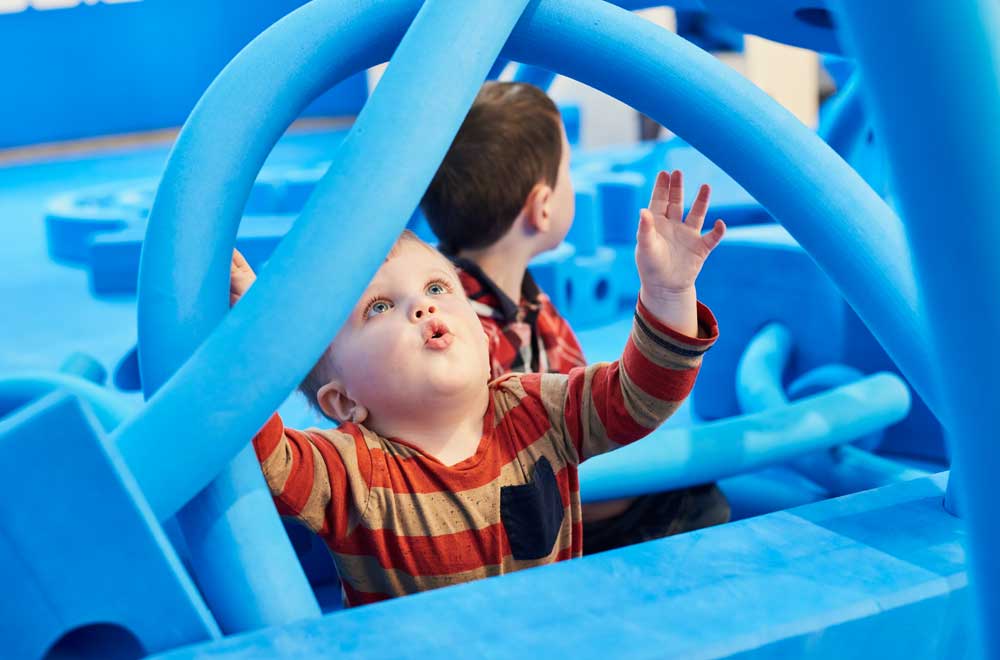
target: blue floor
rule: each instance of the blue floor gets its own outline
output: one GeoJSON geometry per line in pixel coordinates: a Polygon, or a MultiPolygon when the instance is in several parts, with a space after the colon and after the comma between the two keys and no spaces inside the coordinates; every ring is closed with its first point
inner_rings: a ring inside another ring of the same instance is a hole
{"type": "MultiPolygon", "coordinates": [[[[47,201],[56,195],[96,185],[160,178],[170,146],[160,145],[105,151],[97,154],[63,157],[45,162],[0,166],[0,263],[4,264],[0,285],[0,297],[6,308],[0,327],[0,375],[23,370],[56,370],[67,355],[80,350],[96,358],[109,372],[136,340],[135,297],[96,299],[90,293],[85,269],[53,263],[47,252],[43,218],[47,201]]],[[[330,159],[343,131],[301,131],[283,137],[272,154],[267,165],[307,164],[330,159]]],[[[287,404],[288,419],[294,423],[313,423],[314,419],[297,397],[287,404]]]]}

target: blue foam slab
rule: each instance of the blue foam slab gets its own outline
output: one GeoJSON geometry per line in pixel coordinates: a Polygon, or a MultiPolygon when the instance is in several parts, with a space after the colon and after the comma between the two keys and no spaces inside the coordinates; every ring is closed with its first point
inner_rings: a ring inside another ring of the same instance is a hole
{"type": "Polygon", "coordinates": [[[731,227],[774,222],[769,213],[743,188],[720,168],[691,146],[684,145],[667,151],[661,169],[672,170],[680,169],[684,173],[685,192],[685,214],[689,209],[700,184],[707,183],[712,189],[709,216],[705,224],[709,227],[715,218],[721,218],[731,227]]]}
{"type": "Polygon", "coordinates": [[[874,657],[938,658],[962,656],[970,652],[966,619],[969,613],[963,524],[941,508],[944,474],[558,564],[328,615],[322,619],[251,633],[158,656],[162,658],[351,657],[438,657],[455,655],[523,658],[526,654],[591,658],[628,657],[800,657],[821,658],[874,657]]]}
{"type": "MultiPolygon", "coordinates": [[[[101,657],[123,657],[115,653],[137,646],[149,653],[220,635],[214,620],[120,458],[89,409],[72,395],[54,392],[0,421],[0,444],[6,458],[0,466],[0,476],[8,488],[19,495],[0,500],[0,576],[5,586],[5,596],[0,601],[0,632],[6,658],[41,657],[50,646],[75,629],[96,624],[107,626],[81,636],[102,649],[101,657]]],[[[68,658],[75,649],[71,638],[62,647],[68,658]]]]}

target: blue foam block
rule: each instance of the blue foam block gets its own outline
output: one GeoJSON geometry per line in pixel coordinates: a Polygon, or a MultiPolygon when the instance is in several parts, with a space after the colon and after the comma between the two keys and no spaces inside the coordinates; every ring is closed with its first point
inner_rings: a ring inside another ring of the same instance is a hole
{"type": "Polygon", "coordinates": [[[72,395],[53,393],[0,422],[0,442],[6,459],[0,465],[0,478],[17,496],[0,500],[0,562],[4,567],[5,596],[0,601],[0,633],[7,657],[39,658],[65,635],[85,625],[88,629],[64,640],[59,647],[67,655],[84,648],[99,649],[101,657],[121,657],[137,647],[149,653],[219,636],[216,624],[130,476],[89,410],[72,395]]]}

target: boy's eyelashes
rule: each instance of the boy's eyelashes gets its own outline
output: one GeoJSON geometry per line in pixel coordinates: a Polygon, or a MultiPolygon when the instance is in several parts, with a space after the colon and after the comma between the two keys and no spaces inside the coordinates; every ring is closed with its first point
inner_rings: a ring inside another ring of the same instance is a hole
{"type": "MultiPolygon", "coordinates": [[[[363,322],[381,314],[389,311],[395,307],[395,303],[392,300],[380,295],[373,295],[363,306],[361,315],[363,322]]],[[[438,296],[453,292],[454,286],[446,280],[440,278],[429,280],[425,286],[424,290],[424,294],[430,296],[438,296]]]]}

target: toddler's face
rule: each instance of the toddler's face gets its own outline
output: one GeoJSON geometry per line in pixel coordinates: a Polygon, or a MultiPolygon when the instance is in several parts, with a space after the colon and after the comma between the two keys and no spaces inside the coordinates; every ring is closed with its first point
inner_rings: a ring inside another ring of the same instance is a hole
{"type": "Polygon", "coordinates": [[[439,402],[464,391],[486,386],[489,378],[487,339],[479,320],[467,299],[453,267],[445,258],[426,245],[404,240],[397,244],[394,254],[382,265],[335,339],[333,348],[338,368],[350,397],[365,406],[373,419],[439,402]]]}

